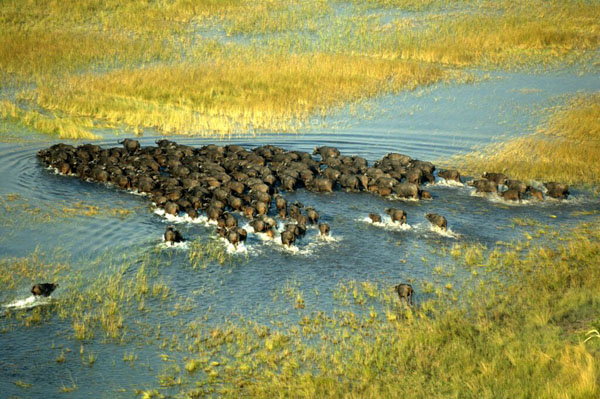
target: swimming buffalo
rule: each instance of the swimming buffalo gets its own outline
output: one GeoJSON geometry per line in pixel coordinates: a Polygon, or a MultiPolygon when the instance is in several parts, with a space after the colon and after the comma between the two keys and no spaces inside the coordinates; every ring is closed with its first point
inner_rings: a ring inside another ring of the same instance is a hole
{"type": "Polygon", "coordinates": [[[31,293],[35,296],[42,296],[47,297],[51,295],[52,293],[59,285],[58,283],[40,283],[32,286],[31,291],[31,293]]]}
{"type": "Polygon", "coordinates": [[[528,190],[532,198],[542,201],[544,200],[543,192],[531,186],[528,186],[528,190]]]}
{"type": "Polygon", "coordinates": [[[375,213],[369,213],[369,217],[372,223],[381,223],[381,219],[382,220],[380,215],[375,213]]]}
{"type": "Polygon", "coordinates": [[[566,184],[554,182],[543,183],[547,190],[547,195],[553,198],[560,199],[566,199],[569,194],[569,188],[566,184]]]}
{"type": "Polygon", "coordinates": [[[447,181],[454,181],[460,183],[461,183],[461,178],[460,173],[456,170],[451,169],[447,170],[439,170],[438,175],[438,177],[442,178],[447,181]]]}
{"type": "Polygon", "coordinates": [[[281,238],[282,244],[289,247],[290,246],[294,245],[296,239],[296,235],[291,231],[290,230],[286,230],[281,233],[281,238]]]}
{"type": "Polygon", "coordinates": [[[400,209],[392,208],[387,208],[385,211],[391,218],[393,222],[398,222],[402,224],[406,223],[407,219],[407,216],[406,212],[400,209]]]}
{"type": "Polygon", "coordinates": [[[330,233],[330,226],[326,223],[320,223],[318,226],[321,236],[328,236],[330,233]]]}
{"type": "Polygon", "coordinates": [[[419,185],[412,183],[405,182],[403,183],[398,183],[393,186],[392,190],[398,197],[402,198],[406,198],[419,199],[419,185]]]}
{"type": "Polygon", "coordinates": [[[120,141],[119,140],[119,144],[122,144],[126,151],[130,153],[134,153],[140,149],[140,145],[139,141],[130,139],[125,139],[120,141]]]}
{"type": "Polygon", "coordinates": [[[483,178],[496,183],[497,184],[505,184],[507,179],[506,175],[502,173],[488,172],[484,172],[482,175],[483,178]]]}
{"type": "Polygon", "coordinates": [[[168,226],[164,234],[164,238],[165,242],[172,243],[176,243],[183,242],[184,240],[182,234],[172,226],[168,226]]]}
{"type": "Polygon", "coordinates": [[[445,217],[435,213],[427,213],[426,216],[427,220],[434,226],[439,228],[444,231],[448,230],[447,229],[447,221],[445,217]]]}
{"type": "Polygon", "coordinates": [[[498,185],[495,181],[486,179],[477,179],[479,180],[474,180],[468,183],[470,185],[476,188],[476,192],[491,193],[496,193],[498,190],[498,185]]]}
{"type": "Polygon", "coordinates": [[[515,189],[510,189],[505,191],[500,194],[502,198],[506,201],[516,201],[520,202],[521,200],[521,194],[519,190],[515,189]]]}

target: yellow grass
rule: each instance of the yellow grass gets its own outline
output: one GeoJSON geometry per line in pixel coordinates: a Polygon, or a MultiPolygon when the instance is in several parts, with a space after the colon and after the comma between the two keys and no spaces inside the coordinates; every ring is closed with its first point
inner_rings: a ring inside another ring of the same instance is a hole
{"type": "Polygon", "coordinates": [[[404,32],[398,32],[398,42],[394,44],[400,48],[402,58],[462,66],[483,65],[510,66],[537,63],[541,65],[554,60],[563,58],[568,54],[581,56],[585,51],[597,48],[600,41],[600,24],[597,16],[600,12],[600,4],[589,2],[569,2],[565,4],[555,2],[535,3],[523,4],[496,14],[479,13],[467,14],[454,18],[443,19],[433,24],[426,30],[412,34],[404,32]]]}
{"type": "Polygon", "coordinates": [[[248,0],[171,0],[127,2],[90,0],[57,2],[8,0],[0,3],[0,118],[11,119],[37,131],[63,138],[95,138],[90,127],[104,128],[125,127],[138,133],[149,127],[163,133],[208,135],[268,131],[294,131],[303,127],[309,116],[322,114],[344,104],[453,77],[456,67],[508,68],[587,59],[600,42],[600,3],[583,1],[455,1],[375,0],[345,3],[346,11],[340,12],[341,3],[333,0],[270,0],[256,3],[248,0]],[[380,21],[387,11],[372,8],[382,6],[386,9],[410,10],[414,13],[384,22],[380,21]],[[2,87],[17,91],[17,96],[4,95],[2,87]]]}
{"type": "Polygon", "coordinates": [[[37,104],[42,107],[63,112],[80,117],[88,117],[113,124],[156,129],[164,133],[199,134],[260,130],[283,131],[296,130],[309,115],[325,113],[329,109],[347,102],[374,96],[383,92],[396,91],[434,82],[444,75],[438,67],[409,62],[384,60],[357,56],[312,54],[292,56],[286,58],[270,57],[234,62],[223,60],[214,64],[162,66],[131,70],[121,70],[101,75],[89,75],[74,77],[67,84],[56,87],[41,87],[38,92],[37,104]]]}
{"type": "Polygon", "coordinates": [[[551,116],[546,126],[541,127],[537,133],[531,135],[510,140],[504,143],[494,145],[459,158],[460,167],[471,175],[478,175],[484,171],[500,171],[514,178],[523,180],[558,181],[573,184],[597,185],[600,181],[600,165],[598,158],[600,151],[600,93],[575,97],[568,105],[551,116]]]}

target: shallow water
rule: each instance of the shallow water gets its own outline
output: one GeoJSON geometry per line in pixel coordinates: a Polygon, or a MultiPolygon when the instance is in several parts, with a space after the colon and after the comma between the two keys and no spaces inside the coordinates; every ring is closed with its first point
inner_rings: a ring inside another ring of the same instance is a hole
{"type": "MultiPolygon", "coordinates": [[[[102,185],[59,175],[39,164],[35,152],[57,142],[53,140],[24,144],[0,144],[0,197],[4,206],[0,231],[0,258],[25,256],[36,250],[49,254],[57,248],[70,255],[74,273],[81,273],[82,286],[69,285],[69,275],[52,297],[63,302],[72,292],[92,285],[120,253],[132,259],[148,256],[158,261],[158,276],[169,284],[172,296],[194,299],[194,308],[173,316],[158,302],[149,302],[139,321],[174,330],[181,324],[204,316],[208,325],[239,316],[267,324],[274,320],[294,320],[317,309],[331,312],[336,306],[331,296],[341,282],[370,280],[381,284],[382,289],[407,280],[417,287],[426,280],[460,288],[472,271],[457,267],[450,276],[435,275],[436,265],[453,266],[441,252],[461,243],[479,243],[489,247],[534,236],[540,230],[560,229],[589,219],[600,210],[600,200],[585,191],[574,189],[569,200],[508,204],[498,199],[474,195],[470,186],[441,183],[427,187],[435,199],[428,201],[389,200],[361,193],[314,194],[303,190],[284,194],[289,201],[299,201],[318,210],[322,220],[331,225],[332,239],[321,239],[314,227],[290,250],[263,235],[250,234],[244,248],[231,248],[219,241],[235,262],[222,265],[210,261],[206,268],[191,269],[189,259],[190,243],[169,248],[161,239],[167,224],[175,224],[188,240],[202,238],[209,242],[215,235],[215,227],[201,219],[196,224],[182,219],[167,220],[151,206],[147,198],[102,185]],[[387,207],[403,208],[408,214],[408,226],[397,226],[385,218],[380,225],[366,222],[369,211],[383,214],[387,207]],[[297,310],[289,300],[276,300],[287,284],[302,290],[306,308],[297,310]],[[448,218],[449,233],[433,230],[425,218],[427,212],[436,212],[448,218]],[[89,260],[98,258],[107,260],[92,264],[89,260]],[[88,204],[98,211],[86,213],[88,204]]],[[[362,112],[374,109],[372,119],[360,117],[344,108],[327,119],[331,130],[317,129],[294,135],[273,134],[220,140],[212,139],[172,137],[177,142],[195,146],[235,143],[250,148],[268,143],[292,150],[311,151],[315,145],[334,145],[345,155],[359,154],[372,162],[389,152],[403,152],[415,158],[436,161],[505,135],[527,132],[542,118],[534,109],[553,104],[560,96],[582,90],[600,90],[597,76],[563,73],[553,75],[503,74],[476,84],[463,86],[443,85],[416,92],[381,98],[364,105],[362,112]]],[[[84,344],[99,356],[93,367],[82,367],[70,323],[54,319],[27,328],[0,317],[0,397],[47,397],[47,392],[54,394],[63,386],[78,385],[77,391],[63,394],[69,397],[132,397],[134,388],[156,385],[156,375],[166,364],[157,354],[165,352],[178,359],[180,352],[144,344],[142,327],[125,344],[104,343],[100,335],[84,344]],[[134,350],[139,360],[133,365],[123,361],[123,354],[134,350]],[[34,384],[29,389],[16,386],[16,380],[34,384]],[[66,362],[54,361],[64,351],[66,362]]],[[[32,301],[28,291],[33,280],[13,289],[0,291],[2,309],[18,304],[26,316],[37,305],[53,303],[32,301]]],[[[100,146],[116,146],[116,138],[106,138],[100,146]]],[[[156,137],[143,137],[141,145],[153,145],[156,137]]],[[[417,303],[429,295],[417,292],[417,303]]]]}

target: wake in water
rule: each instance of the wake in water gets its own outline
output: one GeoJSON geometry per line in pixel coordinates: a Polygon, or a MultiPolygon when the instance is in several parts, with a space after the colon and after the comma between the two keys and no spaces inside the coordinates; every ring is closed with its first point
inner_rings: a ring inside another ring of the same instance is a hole
{"type": "Polygon", "coordinates": [[[219,241],[223,243],[226,247],[226,250],[228,254],[248,254],[250,246],[248,246],[243,242],[238,243],[237,246],[232,244],[226,239],[222,237],[219,237],[219,241]]]}
{"type": "Polygon", "coordinates": [[[453,232],[449,227],[445,230],[441,229],[440,227],[429,224],[429,231],[433,232],[441,236],[455,239],[460,237],[460,234],[453,232]]]}
{"type": "Polygon", "coordinates": [[[42,306],[51,304],[54,300],[50,297],[36,296],[32,295],[24,299],[16,300],[10,303],[2,305],[2,308],[8,310],[26,310],[34,308],[38,306],[42,306]]]}
{"type": "Polygon", "coordinates": [[[401,197],[395,194],[392,194],[386,197],[386,198],[393,201],[412,202],[418,202],[421,200],[418,198],[411,198],[401,197]]]}
{"type": "Polygon", "coordinates": [[[177,249],[185,250],[189,249],[189,243],[188,241],[178,242],[166,242],[163,236],[162,242],[158,244],[157,243],[157,248],[164,249],[172,248],[177,249]]]}
{"type": "Polygon", "coordinates": [[[317,234],[316,239],[316,240],[327,243],[336,243],[340,242],[343,238],[342,236],[338,236],[328,235],[324,236],[320,234],[317,234]]]}
{"type": "Polygon", "coordinates": [[[560,199],[549,197],[545,197],[543,201],[538,200],[534,198],[528,197],[519,201],[508,201],[503,198],[497,193],[487,193],[477,192],[473,188],[469,196],[484,198],[493,203],[516,207],[523,206],[553,206],[558,204],[583,205],[590,202],[590,198],[583,195],[571,195],[566,199],[560,199]]]}
{"type": "Polygon", "coordinates": [[[439,177],[438,178],[439,180],[435,182],[435,186],[450,187],[465,187],[465,184],[461,182],[458,182],[454,180],[447,180],[443,178],[439,177]]]}
{"type": "Polygon", "coordinates": [[[387,215],[383,215],[381,218],[382,222],[372,222],[368,216],[362,219],[358,219],[358,221],[370,224],[371,225],[388,230],[395,231],[408,231],[412,229],[411,225],[407,223],[401,224],[395,222],[387,215]]]}
{"type": "Polygon", "coordinates": [[[166,213],[163,209],[155,208],[153,212],[158,215],[162,217],[170,223],[183,224],[183,223],[196,224],[206,226],[217,226],[217,221],[209,220],[207,216],[203,215],[200,215],[196,218],[191,218],[187,213],[182,216],[176,216],[166,213]]]}

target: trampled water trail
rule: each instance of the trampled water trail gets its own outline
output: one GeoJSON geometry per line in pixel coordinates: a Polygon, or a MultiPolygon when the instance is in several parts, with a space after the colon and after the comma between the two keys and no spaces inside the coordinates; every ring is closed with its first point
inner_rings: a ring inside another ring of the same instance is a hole
{"type": "Polygon", "coordinates": [[[16,300],[10,303],[1,306],[5,309],[16,310],[20,310],[31,309],[38,306],[48,305],[52,303],[53,299],[50,297],[36,296],[32,295],[24,299],[16,300]]]}

